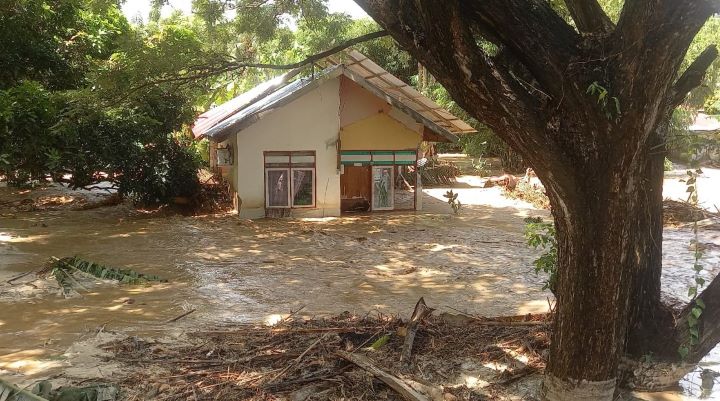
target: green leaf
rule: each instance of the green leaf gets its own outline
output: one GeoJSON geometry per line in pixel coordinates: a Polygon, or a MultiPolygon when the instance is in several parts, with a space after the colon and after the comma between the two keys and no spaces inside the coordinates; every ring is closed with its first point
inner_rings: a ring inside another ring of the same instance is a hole
{"type": "Polygon", "coordinates": [[[699,298],[695,300],[695,302],[699,308],[705,309],[705,305],[704,301],[700,298],[699,298]]]}
{"type": "Polygon", "coordinates": [[[702,287],[705,283],[705,280],[701,277],[696,277],[695,280],[698,286],[702,287]]]}
{"type": "Polygon", "coordinates": [[[691,315],[695,317],[697,320],[702,314],[702,309],[698,307],[693,307],[691,310],[691,315]]]}
{"type": "Polygon", "coordinates": [[[697,288],[695,287],[689,287],[688,292],[688,297],[694,298],[697,294],[697,288]]]}
{"type": "Polygon", "coordinates": [[[699,329],[696,327],[691,327],[689,330],[691,337],[696,339],[699,338],[699,329]]]}
{"type": "Polygon", "coordinates": [[[687,345],[683,345],[678,348],[678,352],[683,360],[686,359],[689,354],[689,347],[685,346],[687,345]]]}
{"type": "Polygon", "coordinates": [[[371,344],[369,348],[374,349],[372,350],[377,350],[386,344],[387,344],[390,339],[390,335],[389,334],[385,334],[371,344]]]}

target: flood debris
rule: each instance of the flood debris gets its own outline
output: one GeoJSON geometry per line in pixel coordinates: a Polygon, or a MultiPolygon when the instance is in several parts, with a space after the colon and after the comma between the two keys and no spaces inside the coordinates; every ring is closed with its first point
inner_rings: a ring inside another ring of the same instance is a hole
{"type": "Polygon", "coordinates": [[[191,309],[187,311],[171,319],[170,319],[165,323],[172,323],[182,319],[187,316],[195,312],[197,310],[195,309],[191,309]]]}
{"type": "Polygon", "coordinates": [[[67,257],[60,259],[52,257],[52,261],[48,266],[37,273],[40,276],[53,276],[59,285],[64,296],[69,297],[77,294],[77,288],[88,291],[87,286],[80,281],[82,276],[94,279],[113,280],[122,284],[135,285],[147,284],[153,282],[168,282],[166,280],[154,275],[148,275],[140,273],[130,269],[120,269],[81,259],[77,257],[67,257]]]}
{"type": "Polygon", "coordinates": [[[424,319],[430,316],[434,309],[427,307],[423,297],[421,297],[416,304],[411,317],[405,329],[405,339],[400,360],[401,359],[405,366],[409,366],[411,357],[412,349],[417,331],[420,325],[424,319]]]}
{"type": "Polygon", "coordinates": [[[0,400],[6,401],[114,401],[118,399],[119,391],[115,385],[103,383],[79,387],[62,387],[54,390],[50,382],[46,380],[41,381],[35,384],[31,390],[26,389],[22,389],[0,378],[0,400]]]}
{"type": "MultiPolygon", "coordinates": [[[[113,361],[126,364],[132,373],[118,382],[126,400],[215,400],[219,399],[262,400],[284,399],[297,401],[346,399],[363,400],[507,400],[507,384],[530,374],[542,372],[545,366],[543,356],[549,343],[546,325],[487,325],[476,319],[468,319],[464,325],[452,325],[423,311],[424,302],[418,302],[415,314],[416,328],[412,355],[414,364],[406,368],[401,358],[406,346],[405,334],[412,320],[377,313],[360,316],[347,313],[332,317],[306,320],[298,316],[288,318],[273,326],[250,324],[235,324],[189,333],[186,343],[178,344],[131,337],[107,344],[102,348],[114,354],[113,361]],[[468,385],[462,373],[468,364],[483,371],[485,385],[468,385]],[[497,366],[493,370],[483,366],[497,366]]],[[[547,316],[534,316],[539,320],[547,316]]]]}
{"type": "Polygon", "coordinates": [[[717,217],[718,213],[713,213],[699,207],[688,202],[680,201],[669,199],[665,199],[663,202],[663,217],[665,225],[674,226],[682,225],[684,223],[690,223],[706,219],[712,217],[717,217]]]}

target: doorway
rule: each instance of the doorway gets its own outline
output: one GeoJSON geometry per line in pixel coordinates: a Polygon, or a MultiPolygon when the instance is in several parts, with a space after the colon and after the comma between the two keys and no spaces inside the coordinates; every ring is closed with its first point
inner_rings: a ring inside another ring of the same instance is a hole
{"type": "Polygon", "coordinates": [[[341,192],[341,213],[358,212],[368,212],[371,208],[372,193],[371,186],[371,166],[367,165],[345,165],[343,173],[340,178],[341,192]]]}

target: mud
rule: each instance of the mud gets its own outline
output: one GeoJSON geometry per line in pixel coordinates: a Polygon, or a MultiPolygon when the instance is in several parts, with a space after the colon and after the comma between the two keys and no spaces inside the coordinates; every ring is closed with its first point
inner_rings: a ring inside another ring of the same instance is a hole
{"type": "MultiPolygon", "coordinates": [[[[180,336],[186,330],[229,323],[257,321],[275,322],[294,310],[305,316],[337,314],[346,310],[361,313],[376,309],[389,314],[406,313],[420,296],[442,312],[458,309],[468,313],[491,316],[545,312],[552,296],[541,289],[544,278],[532,273],[532,262],[538,253],[525,246],[523,217],[550,215],[523,202],[505,198],[499,188],[483,189],[480,178],[465,176],[454,186],[464,207],[456,217],[444,201],[445,188],[425,189],[423,213],[405,212],[305,220],[242,220],[228,214],[194,217],[162,216],[136,211],[127,204],[91,210],[72,210],[78,205],[104,196],[55,188],[19,193],[0,187],[0,374],[24,380],[55,375],[73,365],[94,369],[92,363],[77,363],[65,352],[71,344],[93,343],[96,334],[117,331],[127,335],[180,336]],[[50,257],[75,256],[113,266],[124,267],[170,279],[168,283],[136,287],[99,282],[76,298],[64,299],[50,281],[27,276],[8,285],[5,281],[24,272],[40,269],[50,257]],[[36,207],[17,208],[19,200],[34,198],[36,207]],[[165,322],[193,308],[196,312],[174,323],[165,322]],[[44,205],[37,199],[41,197],[63,200],[44,205]]],[[[682,299],[692,278],[692,253],[688,246],[694,235],[689,227],[678,227],[665,230],[663,289],[667,296],[682,299]]],[[[701,243],[708,245],[703,262],[707,279],[717,274],[720,255],[720,232],[710,225],[701,231],[701,243]]],[[[679,172],[666,181],[666,196],[682,197],[679,172]]],[[[717,350],[706,359],[703,367],[719,370],[720,354],[717,350]]],[[[702,189],[713,187],[701,180],[700,195],[708,194],[708,209],[720,195],[702,189]]],[[[698,379],[688,378],[685,394],[696,392],[698,379]]],[[[670,399],[682,399],[680,394],[664,393],[670,399]]]]}

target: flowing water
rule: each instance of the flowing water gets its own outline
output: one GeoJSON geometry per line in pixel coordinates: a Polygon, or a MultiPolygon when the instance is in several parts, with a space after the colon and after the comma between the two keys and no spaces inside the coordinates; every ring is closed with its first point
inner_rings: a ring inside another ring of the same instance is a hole
{"type": "MultiPolygon", "coordinates": [[[[426,190],[423,213],[388,214],[308,220],[242,220],[230,215],[195,217],[152,217],[121,206],[76,212],[66,207],[26,212],[0,208],[0,340],[0,375],[34,378],[55,374],[64,366],[59,359],[66,348],[100,329],[144,335],[240,321],[274,321],[295,310],[307,315],[336,314],[346,310],[359,313],[376,310],[407,315],[419,297],[424,296],[429,306],[489,316],[545,312],[551,295],[541,290],[543,279],[530,272],[538,252],[528,249],[523,238],[524,217],[549,215],[526,204],[505,199],[497,188],[479,189],[470,180],[466,188],[456,189],[466,207],[455,217],[444,202],[441,189],[426,190]],[[167,283],[144,286],[120,286],[98,281],[69,300],[58,295],[52,281],[27,276],[9,285],[5,281],[24,272],[40,269],[50,258],[74,255],[111,266],[124,267],[169,279],[167,283]],[[166,321],[191,310],[196,311],[171,325],[166,321]]],[[[692,280],[692,253],[688,246],[694,237],[690,228],[669,228],[665,230],[663,291],[681,299],[686,296],[688,283],[692,280]]],[[[716,275],[720,253],[720,231],[709,227],[701,231],[700,243],[705,244],[704,273],[708,279],[716,275]]],[[[56,187],[22,195],[0,187],[0,201],[43,196],[50,197],[65,196],[56,187]]],[[[698,392],[699,374],[694,373],[683,383],[685,395],[664,392],[663,397],[685,397],[698,392]]],[[[720,351],[716,350],[704,360],[702,367],[720,370],[720,351]]],[[[707,399],[720,399],[717,393],[707,399]]]]}

